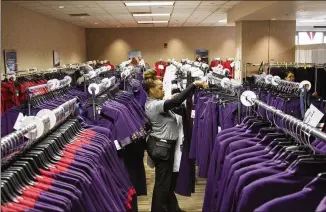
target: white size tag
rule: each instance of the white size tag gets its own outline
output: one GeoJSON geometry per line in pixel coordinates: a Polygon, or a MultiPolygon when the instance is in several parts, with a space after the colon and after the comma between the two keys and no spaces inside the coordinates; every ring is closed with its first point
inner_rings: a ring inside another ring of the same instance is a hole
{"type": "Polygon", "coordinates": [[[221,127],[219,125],[218,128],[218,134],[221,130],[221,127]]]}
{"type": "Polygon", "coordinates": [[[115,144],[117,150],[120,150],[121,148],[121,147],[118,141],[116,140],[114,140],[114,144],[115,144]]]}
{"type": "Polygon", "coordinates": [[[23,113],[19,113],[19,114],[13,128],[16,130],[19,130],[21,128],[22,120],[24,116],[23,113]]]}
{"type": "Polygon", "coordinates": [[[164,69],[164,66],[163,65],[159,65],[158,68],[162,70],[164,69]]]}
{"type": "Polygon", "coordinates": [[[304,120],[303,122],[312,126],[315,127],[319,124],[320,120],[323,118],[324,114],[320,111],[313,105],[311,104],[309,108],[306,112],[305,115],[304,120]]]}
{"type": "Polygon", "coordinates": [[[195,118],[195,110],[192,110],[191,113],[191,118],[195,118]]]}

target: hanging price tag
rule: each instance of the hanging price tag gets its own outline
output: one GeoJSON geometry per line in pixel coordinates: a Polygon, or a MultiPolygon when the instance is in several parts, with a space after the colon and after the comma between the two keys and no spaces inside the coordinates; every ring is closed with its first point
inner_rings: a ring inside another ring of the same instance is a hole
{"type": "Polygon", "coordinates": [[[114,140],[114,144],[115,144],[117,150],[120,150],[121,148],[121,147],[118,141],[116,140],[114,140]]]}
{"type": "Polygon", "coordinates": [[[311,104],[308,110],[306,111],[305,116],[303,122],[310,125],[314,127],[318,127],[317,126],[322,118],[323,118],[324,114],[320,111],[313,105],[311,104]]]}
{"type": "Polygon", "coordinates": [[[164,66],[163,65],[159,65],[158,68],[162,70],[164,69],[164,66]]]}
{"type": "Polygon", "coordinates": [[[195,110],[192,110],[191,113],[191,118],[195,118],[195,110]]]}
{"type": "Polygon", "coordinates": [[[22,120],[24,116],[23,113],[19,113],[19,114],[13,128],[16,130],[19,130],[21,128],[22,120]]]}

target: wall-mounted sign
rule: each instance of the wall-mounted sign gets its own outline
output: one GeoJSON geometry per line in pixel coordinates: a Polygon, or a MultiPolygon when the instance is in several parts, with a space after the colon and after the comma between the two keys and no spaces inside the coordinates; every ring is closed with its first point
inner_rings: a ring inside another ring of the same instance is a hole
{"type": "Polygon", "coordinates": [[[17,72],[18,68],[17,65],[17,54],[15,50],[4,50],[4,62],[6,73],[11,72],[17,72]]]}
{"type": "Polygon", "coordinates": [[[56,67],[60,66],[60,57],[59,52],[58,52],[54,50],[53,51],[53,66],[56,67]]]}
{"type": "Polygon", "coordinates": [[[129,51],[128,54],[128,59],[132,59],[134,57],[141,57],[141,51],[137,50],[131,50],[133,51],[129,51]]]}
{"type": "Polygon", "coordinates": [[[208,56],[208,50],[196,50],[195,53],[195,60],[199,62],[202,62],[208,64],[209,61],[208,56]]]}

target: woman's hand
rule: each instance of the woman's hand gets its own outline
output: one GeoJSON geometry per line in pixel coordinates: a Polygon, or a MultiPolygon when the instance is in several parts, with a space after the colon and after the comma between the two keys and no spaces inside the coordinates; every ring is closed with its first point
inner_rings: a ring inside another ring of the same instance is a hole
{"type": "Polygon", "coordinates": [[[192,83],[199,87],[207,88],[208,86],[208,84],[204,81],[196,81],[192,83]]]}

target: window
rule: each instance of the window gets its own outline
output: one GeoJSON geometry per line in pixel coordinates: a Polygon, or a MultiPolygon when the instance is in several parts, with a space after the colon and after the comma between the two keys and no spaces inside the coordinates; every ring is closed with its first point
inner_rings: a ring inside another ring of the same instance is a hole
{"type": "Polygon", "coordinates": [[[324,43],[324,33],[322,32],[299,32],[298,35],[298,40],[297,44],[301,45],[314,44],[319,44],[324,43]]]}

